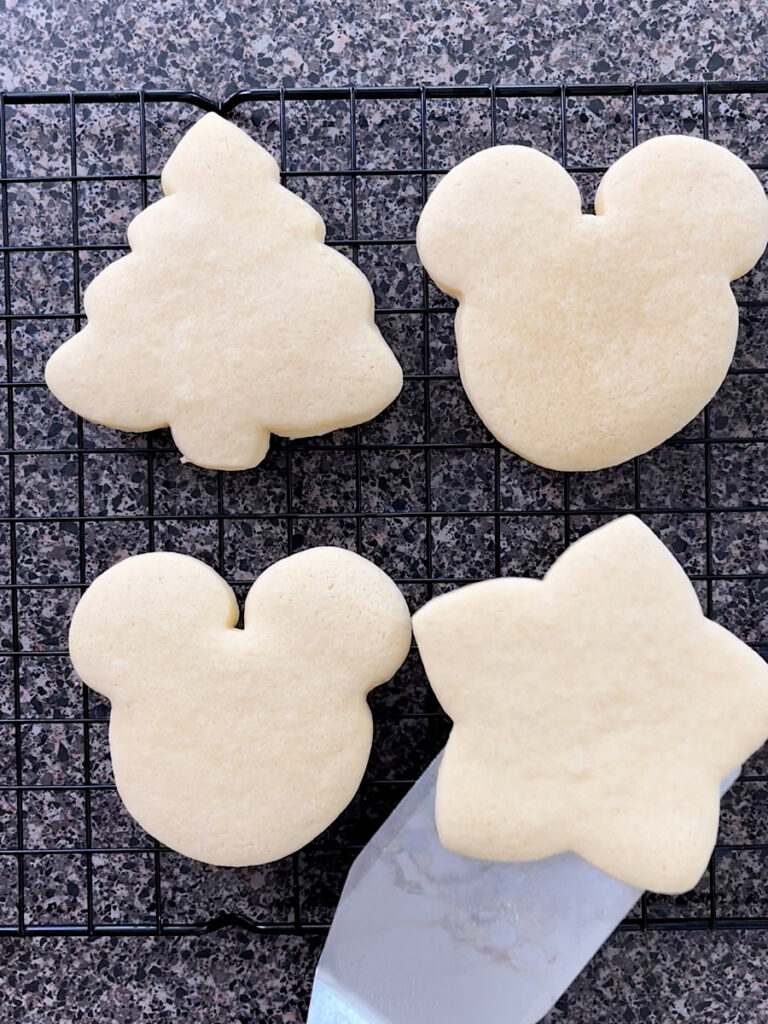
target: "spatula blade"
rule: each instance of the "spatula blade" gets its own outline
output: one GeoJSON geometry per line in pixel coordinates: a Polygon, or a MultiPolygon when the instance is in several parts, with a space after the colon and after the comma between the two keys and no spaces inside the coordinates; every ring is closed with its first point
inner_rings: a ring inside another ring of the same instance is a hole
{"type": "MultiPolygon", "coordinates": [[[[573,854],[563,854],[532,863],[502,864],[463,858],[445,850],[438,839],[434,819],[434,798],[439,757],[425,772],[364,849],[351,869],[317,970],[307,1024],[537,1024],[641,897],[642,892],[607,875],[573,854]]],[[[739,775],[737,770],[722,784],[725,791],[739,775]]]]}
{"type": "Polygon", "coordinates": [[[460,857],[445,850],[439,842],[434,821],[434,798],[438,761],[433,762],[352,865],[317,971],[307,1024],[534,1024],[546,1013],[642,894],[600,871],[572,853],[528,863],[498,864],[460,857]]]}

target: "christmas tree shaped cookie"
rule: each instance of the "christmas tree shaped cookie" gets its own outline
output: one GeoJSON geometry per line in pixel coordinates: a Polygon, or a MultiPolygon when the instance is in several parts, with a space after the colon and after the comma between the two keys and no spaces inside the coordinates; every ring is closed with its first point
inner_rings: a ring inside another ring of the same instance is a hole
{"type": "Polygon", "coordinates": [[[756,652],[703,615],[695,591],[671,553],[639,519],[628,515],[596,530],[569,547],[542,580],[505,578],[478,583],[435,598],[414,615],[414,632],[430,683],[454,724],[438,774],[436,821],[443,844],[459,854],[491,860],[528,861],[571,850],[632,886],[673,894],[693,887],[705,869],[717,835],[720,782],[768,738],[768,666],[756,652]]]}
{"type": "Polygon", "coordinates": [[[269,862],[299,849],[329,825],[351,800],[360,783],[371,746],[372,720],[364,695],[396,672],[408,653],[411,635],[409,610],[397,586],[371,562],[347,550],[321,546],[275,562],[258,577],[246,598],[243,629],[235,628],[239,614],[234,592],[210,566],[182,554],[154,552],[127,558],[98,577],[78,603],[69,632],[70,653],[77,672],[88,685],[111,699],[110,746],[116,783],[126,807],[146,830],[175,850],[205,862],[234,866],[269,862]]]}
{"type": "Polygon", "coordinates": [[[620,158],[605,174],[595,198],[595,215],[582,215],[578,185],[560,165],[543,154],[524,146],[503,146],[479,152],[455,167],[435,188],[419,220],[417,242],[420,258],[439,287],[460,300],[455,326],[460,374],[468,396],[483,422],[502,444],[533,462],[557,470],[598,470],[641,454],[677,432],[700,411],[718,390],[733,357],[739,313],[729,284],[756,264],[768,241],[768,201],[759,180],[746,164],[722,147],[696,137],[668,136],[650,139],[620,158]]]}
{"type": "Polygon", "coordinates": [[[165,197],[135,217],[127,233],[132,252],[105,269],[84,293],[88,326],[53,354],[46,368],[46,384],[63,403],[88,420],[123,430],[144,431],[169,425],[184,458],[203,467],[241,470],[258,464],[268,451],[270,431],[290,438],[316,435],[369,420],[394,400],[402,387],[401,367],[375,327],[373,293],[365,277],[350,261],[324,243],[324,223],[318,213],[280,184],[278,166],[269,154],[235,126],[211,112],[194,125],[174,151],[161,175],[165,197]]]}

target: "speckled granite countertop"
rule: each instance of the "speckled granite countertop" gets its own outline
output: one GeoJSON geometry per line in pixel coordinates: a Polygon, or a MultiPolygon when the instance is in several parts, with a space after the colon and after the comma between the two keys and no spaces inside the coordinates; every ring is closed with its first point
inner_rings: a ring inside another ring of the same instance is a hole
{"type": "Polygon", "coordinates": [[[244,86],[285,85],[342,85],[455,84],[494,81],[609,81],[639,79],[759,78],[765,74],[768,41],[762,4],[755,0],[710,5],[704,0],[630,0],[620,7],[606,0],[575,2],[465,0],[446,6],[435,0],[367,3],[291,0],[278,4],[211,3],[206,0],[149,0],[143,4],[65,0],[52,4],[27,0],[4,0],[1,81],[3,88],[79,88],[190,87],[216,96],[244,86]]]}
{"type": "MultiPolygon", "coordinates": [[[[768,76],[768,35],[762,2],[675,2],[493,3],[381,3],[287,2],[275,5],[150,0],[142,4],[0,0],[0,87],[7,89],[189,88],[218,99],[243,86],[735,79],[768,76]]],[[[206,937],[3,939],[1,1021],[111,1021],[291,1024],[302,1021],[321,938],[257,936],[229,928],[206,937]]],[[[616,933],[547,1019],[547,1024],[677,1023],[756,1024],[768,1019],[768,932],[616,933]]],[[[215,476],[181,466],[159,433],[151,463],[155,543],[222,561],[229,579],[245,581],[285,548],[285,481],[279,445],[258,476],[230,477],[219,495],[215,476]],[[234,517],[222,539],[212,519],[221,500],[234,517]],[[248,518],[258,494],[258,511],[275,516],[256,531],[248,518]],[[201,516],[195,522],[173,517],[192,509],[201,516]]],[[[148,481],[143,439],[85,427],[82,495],[78,493],[77,455],[22,452],[77,446],[76,423],[37,387],[15,392],[14,514],[32,518],[69,513],[116,517],[146,512],[148,481]]],[[[431,457],[431,492],[434,510],[458,508],[478,513],[470,523],[446,515],[432,522],[434,576],[489,575],[494,565],[487,516],[494,481],[491,451],[459,448],[486,437],[451,382],[431,400],[430,438],[445,445],[431,457]]],[[[118,557],[145,549],[150,539],[145,521],[93,520],[82,531],[31,522],[16,526],[17,581],[38,586],[18,593],[19,641],[32,652],[59,648],[76,591],[44,589],[80,579],[74,566],[82,544],[86,579],[118,557]]],[[[289,864],[246,872],[211,872],[172,854],[165,857],[161,899],[169,921],[230,908],[262,919],[290,917],[292,902],[289,864]]],[[[652,522],[692,573],[702,573],[704,468],[700,447],[672,444],[643,459],[639,485],[652,522]]],[[[143,838],[109,791],[94,797],[92,841],[128,851],[94,858],[93,906],[101,922],[152,921],[152,855],[138,852],[143,838]]],[[[710,466],[712,499],[722,506],[766,501],[768,474],[760,447],[747,439],[764,433],[765,378],[746,376],[726,383],[713,409],[712,431],[746,438],[710,466]]],[[[31,254],[13,260],[15,380],[39,381],[43,357],[71,329],[71,322],[21,321],[24,313],[51,312],[73,302],[71,269],[58,256],[31,254]]],[[[350,458],[342,435],[328,451],[293,449],[293,509],[307,517],[292,523],[292,545],[351,541],[350,458]]],[[[396,693],[376,697],[382,717],[371,772],[389,783],[364,806],[377,815],[441,743],[441,731],[423,732],[417,714],[428,700],[417,665],[410,664],[396,693]]],[[[407,450],[375,451],[375,445],[413,439],[426,429],[418,396],[407,389],[397,409],[364,430],[371,447],[361,467],[365,509],[382,515],[424,505],[423,473],[407,450]]],[[[541,573],[563,543],[559,480],[503,455],[499,491],[504,508],[534,507],[544,511],[532,533],[511,515],[501,537],[505,571],[541,573]]],[[[83,780],[83,728],[42,723],[23,727],[21,772],[25,781],[64,786],[83,780]]],[[[27,858],[28,921],[44,922],[83,914],[82,857],[75,852],[55,859],[27,858]]],[[[20,687],[22,714],[30,719],[81,714],[80,691],[64,659],[24,658],[20,687]]],[[[71,219],[66,191],[52,184],[41,192],[13,186],[11,242],[66,243],[71,219]]],[[[11,117],[9,155],[19,174],[68,174],[69,154],[54,119],[11,117]]],[[[72,847],[82,842],[83,807],[52,790],[25,796],[26,845],[72,847]]],[[[362,539],[365,550],[399,577],[424,576],[424,540],[415,521],[371,518],[362,539]]],[[[582,158],[613,158],[627,143],[627,110],[601,102],[573,106],[572,142],[582,158]]],[[[141,197],[116,184],[85,189],[80,198],[81,242],[118,242],[141,197]]],[[[724,576],[749,570],[768,524],[764,513],[712,517],[711,556],[724,576]]],[[[136,171],[130,128],[82,112],[80,155],[88,173],[136,171]]],[[[414,158],[407,114],[370,110],[358,131],[358,158],[373,165],[414,158]]],[[[594,525],[596,506],[632,506],[635,479],[623,467],[571,481],[574,530],[594,525]]],[[[719,618],[750,640],[766,639],[768,598],[763,589],[726,581],[710,595],[719,618]]],[[[445,164],[487,143],[488,120],[447,106],[435,106],[430,145],[445,164]]],[[[302,912],[306,921],[328,921],[345,867],[344,857],[321,851],[303,861],[302,912]]],[[[412,230],[418,197],[406,179],[393,192],[358,196],[363,230],[412,230]]],[[[725,805],[723,833],[732,844],[766,831],[768,787],[737,788],[725,805]]],[[[366,266],[380,303],[408,305],[417,269],[405,251],[388,263],[371,254],[366,266]]],[[[719,897],[734,916],[766,909],[767,863],[746,863],[719,897]]],[[[723,142],[739,136],[752,158],[766,160],[764,105],[719,111],[723,142]]],[[[319,180],[295,183],[326,216],[330,235],[344,235],[347,199],[319,180]]],[[[499,127],[555,149],[552,125],[543,113],[505,110],[499,127]]],[[[431,333],[430,372],[454,371],[449,318],[435,318],[431,333]]],[[[150,168],[158,166],[191,111],[179,110],[150,132],[150,168]]],[[[745,318],[741,366],[766,365],[766,332],[757,316],[745,318]]],[[[93,782],[111,779],[103,725],[91,726],[88,771],[93,782]]],[[[303,167],[347,159],[333,150],[335,111],[321,124],[324,144],[302,150],[303,167]]],[[[696,112],[684,104],[655,110],[655,130],[691,129],[696,112]]],[[[239,123],[275,148],[274,110],[248,109],[239,123]]],[[[0,924],[14,919],[16,879],[0,856],[0,924]]],[[[407,331],[387,328],[408,373],[424,370],[407,331]]],[[[1,731],[0,765],[12,780],[17,770],[9,730],[1,731]]],[[[0,797],[1,821],[11,829],[3,848],[15,845],[15,808],[0,797]]],[[[702,888],[678,909],[706,914],[708,893],[702,888]]],[[[84,282],[100,269],[103,253],[91,253],[80,262],[84,282]]],[[[752,277],[743,294],[765,294],[765,271],[752,277]]],[[[2,715],[14,713],[8,682],[2,684],[2,715]]],[[[103,721],[107,709],[94,697],[88,712],[103,721]]],[[[8,572],[9,540],[2,534],[2,572],[8,572]]],[[[413,584],[407,596],[419,604],[424,589],[413,584]]],[[[754,771],[765,774],[765,753],[755,759],[754,771]]]]}

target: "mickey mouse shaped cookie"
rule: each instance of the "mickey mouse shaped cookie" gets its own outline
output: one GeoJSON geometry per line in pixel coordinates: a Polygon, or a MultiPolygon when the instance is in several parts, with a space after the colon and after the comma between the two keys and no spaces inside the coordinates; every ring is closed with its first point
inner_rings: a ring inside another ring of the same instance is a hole
{"type": "Polygon", "coordinates": [[[128,810],[147,831],[176,851],[212,864],[239,866],[269,862],[297,850],[326,828],[351,800],[359,785],[371,749],[372,725],[365,693],[392,677],[406,657],[411,637],[409,609],[396,585],[372,563],[350,551],[327,547],[300,552],[273,564],[254,583],[246,599],[243,629],[237,629],[238,605],[232,590],[214,570],[192,557],[171,553],[148,553],[125,559],[97,578],[78,603],[68,638],[73,665],[86,684],[111,699],[110,745],[116,785],[128,810]]]}
{"type": "Polygon", "coordinates": [[[422,262],[439,287],[459,300],[456,327],[460,375],[468,396],[481,419],[501,443],[531,461],[556,470],[595,470],[617,464],[652,448],[685,426],[715,394],[732,362],[739,315],[729,284],[756,264],[768,240],[768,201],[758,178],[739,158],[717,145],[694,137],[670,136],[649,140],[624,155],[605,174],[595,198],[595,215],[582,215],[578,186],[559,164],[537,151],[523,146],[502,146],[477,153],[450,171],[428,200],[418,225],[417,244],[422,262]]]}
{"type": "Polygon", "coordinates": [[[438,773],[436,815],[441,842],[458,854],[492,860],[527,861],[571,850],[634,887],[675,894],[694,887],[705,869],[717,835],[720,783],[768,738],[768,667],[761,657],[721,626],[703,617],[697,594],[672,554],[639,519],[628,515],[595,530],[569,547],[542,579],[501,578],[474,584],[433,599],[414,614],[414,632],[430,683],[454,723],[438,773]]]}
{"type": "Polygon", "coordinates": [[[132,252],[105,269],[89,286],[83,299],[88,325],[51,356],[46,369],[46,383],[61,402],[88,420],[122,430],[145,431],[169,425],[185,460],[204,467],[229,471],[256,466],[268,452],[270,432],[289,437],[315,435],[370,420],[396,398],[403,384],[400,366],[374,324],[374,300],[370,285],[356,266],[339,252],[323,244],[325,226],[318,212],[281,185],[276,161],[235,125],[211,112],[189,129],[166,164],[161,180],[166,197],[139,214],[127,229],[132,252]]]}

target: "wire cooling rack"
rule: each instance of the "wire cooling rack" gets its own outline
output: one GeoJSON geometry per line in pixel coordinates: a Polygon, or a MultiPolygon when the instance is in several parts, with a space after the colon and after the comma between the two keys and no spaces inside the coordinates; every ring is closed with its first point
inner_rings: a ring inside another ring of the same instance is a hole
{"type": "MultiPolygon", "coordinates": [[[[323,931],[355,854],[443,744],[449,725],[431,697],[414,651],[395,682],[371,696],[376,725],[373,755],[361,792],[339,821],[303,852],[265,868],[230,870],[199,865],[159,846],[127,817],[114,791],[107,746],[107,706],[76,680],[65,653],[68,618],[84,585],[116,559],[154,547],[184,551],[211,562],[243,596],[246,585],[268,563],[307,544],[341,543],[373,558],[397,579],[413,607],[460,582],[502,574],[540,575],[570,540],[613,515],[635,510],[666,540],[686,567],[708,613],[763,651],[768,610],[768,484],[766,274],[761,267],[735,285],[743,323],[735,365],[710,408],[667,444],[621,467],[595,474],[555,474],[529,465],[497,446],[469,407],[458,383],[452,333],[453,304],[432,286],[414,254],[415,221],[434,181],[460,158],[497,141],[533,144],[562,161],[579,181],[587,208],[604,167],[638,140],[668,131],[699,134],[726,144],[765,177],[768,155],[764,132],[768,83],[656,84],[625,85],[267,90],[240,92],[220,103],[190,93],[154,92],[21,94],[0,96],[4,357],[0,457],[6,481],[1,528],[0,725],[0,932],[7,934],[179,934],[211,930],[226,924],[276,932],[323,931]],[[285,183],[315,205],[326,219],[330,240],[364,269],[376,291],[378,323],[405,367],[401,399],[373,423],[322,438],[289,443],[276,439],[263,466],[243,474],[212,473],[181,464],[166,432],[135,436],[93,427],[62,410],[41,383],[45,358],[82,324],[81,287],[124,250],[127,220],[159,195],[159,171],[173,146],[202,110],[215,110],[239,123],[279,159],[285,183]]],[[[624,928],[768,927],[768,760],[758,753],[724,802],[720,842],[700,888],[677,899],[644,895],[624,928]]]]}

